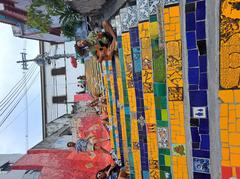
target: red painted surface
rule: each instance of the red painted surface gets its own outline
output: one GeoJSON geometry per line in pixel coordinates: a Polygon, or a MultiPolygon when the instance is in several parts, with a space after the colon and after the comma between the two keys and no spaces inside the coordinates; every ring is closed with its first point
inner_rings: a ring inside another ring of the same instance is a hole
{"type": "Polygon", "coordinates": [[[90,101],[94,99],[88,94],[86,93],[84,94],[74,95],[74,102],[85,101],[90,101]]]}
{"type": "MultiPolygon", "coordinates": [[[[92,156],[87,153],[77,153],[76,151],[66,150],[40,149],[33,149],[28,151],[28,154],[24,156],[12,166],[12,169],[21,170],[36,169],[41,171],[40,179],[94,179],[97,172],[98,171],[104,168],[112,162],[110,155],[106,154],[101,151],[95,151],[92,156]]],[[[81,118],[81,123],[79,127],[79,137],[85,137],[89,135],[95,136],[97,141],[100,142],[99,140],[109,138],[109,134],[101,123],[100,117],[96,116],[89,116],[81,118]]],[[[111,150],[110,141],[104,141],[106,142],[99,143],[102,147],[108,150],[111,150]]],[[[89,95],[79,95],[80,100],[85,99],[89,99],[89,95]]]]}
{"type": "Polygon", "coordinates": [[[233,168],[229,167],[222,166],[222,179],[230,179],[228,178],[232,177],[232,169],[233,168]]]}

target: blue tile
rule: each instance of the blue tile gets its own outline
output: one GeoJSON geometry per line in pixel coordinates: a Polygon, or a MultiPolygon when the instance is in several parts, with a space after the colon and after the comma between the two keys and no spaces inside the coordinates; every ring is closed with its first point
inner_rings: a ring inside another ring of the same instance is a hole
{"type": "Polygon", "coordinates": [[[200,142],[200,138],[199,134],[198,129],[197,127],[191,127],[191,131],[192,141],[195,142],[200,142]]]}
{"type": "Polygon", "coordinates": [[[190,92],[192,90],[198,90],[198,85],[191,85],[190,83],[189,88],[190,92]]]}
{"type": "Polygon", "coordinates": [[[196,107],[207,106],[207,92],[205,91],[189,91],[190,101],[190,106],[192,107],[196,107]]]}
{"type": "Polygon", "coordinates": [[[204,20],[206,16],[206,12],[205,1],[201,1],[197,2],[196,19],[197,20],[204,20]]]}
{"type": "Polygon", "coordinates": [[[199,134],[209,134],[209,129],[199,129],[199,134]]]}
{"type": "Polygon", "coordinates": [[[188,80],[189,84],[193,84],[197,85],[199,82],[199,68],[189,68],[188,73],[188,80]]]}
{"type": "Polygon", "coordinates": [[[189,50],[188,53],[188,66],[191,67],[195,67],[199,65],[198,62],[198,50],[189,50]]]}
{"type": "Polygon", "coordinates": [[[205,56],[199,56],[200,71],[202,73],[203,72],[207,72],[207,57],[205,56]]]}
{"type": "Polygon", "coordinates": [[[210,158],[210,151],[200,150],[193,150],[192,153],[193,157],[197,157],[210,158]]]}
{"type": "Polygon", "coordinates": [[[195,32],[188,32],[186,33],[187,43],[187,48],[190,49],[195,49],[196,47],[196,36],[195,32]]]}
{"type": "Polygon", "coordinates": [[[200,122],[199,128],[202,129],[209,129],[209,120],[207,119],[201,119],[200,122]]]}
{"type": "Polygon", "coordinates": [[[199,21],[201,22],[197,22],[196,29],[197,34],[197,38],[198,40],[202,39],[206,39],[206,34],[205,25],[205,21],[199,21]]]}
{"type": "Polygon", "coordinates": [[[202,89],[207,89],[208,87],[208,82],[207,73],[201,73],[200,76],[200,83],[199,88],[202,89]]]}
{"type": "Polygon", "coordinates": [[[209,135],[201,135],[201,149],[208,150],[210,149],[210,146],[209,135]]]}
{"type": "Polygon", "coordinates": [[[200,173],[194,172],[194,179],[211,179],[211,175],[210,174],[200,173]]]}
{"type": "Polygon", "coordinates": [[[186,0],[187,3],[192,2],[198,1],[196,0],[186,0]]]}
{"type": "Polygon", "coordinates": [[[195,13],[196,12],[191,12],[193,13],[187,13],[186,16],[186,31],[195,31],[196,29],[195,13]]]}

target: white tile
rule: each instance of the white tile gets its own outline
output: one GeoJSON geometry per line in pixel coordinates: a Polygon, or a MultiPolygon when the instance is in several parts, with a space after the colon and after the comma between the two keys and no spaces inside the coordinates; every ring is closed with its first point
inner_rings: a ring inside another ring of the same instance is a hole
{"type": "Polygon", "coordinates": [[[138,17],[138,20],[139,22],[144,21],[149,19],[149,4],[148,0],[137,0],[138,17]]]}

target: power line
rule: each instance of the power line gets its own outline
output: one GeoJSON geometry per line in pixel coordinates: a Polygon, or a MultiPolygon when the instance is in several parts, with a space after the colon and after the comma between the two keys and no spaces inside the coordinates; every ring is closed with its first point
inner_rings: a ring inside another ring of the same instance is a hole
{"type": "Polygon", "coordinates": [[[5,112],[11,105],[15,100],[21,93],[24,87],[25,82],[27,82],[31,79],[33,74],[34,74],[37,69],[37,67],[31,71],[28,75],[16,89],[9,97],[5,102],[4,104],[5,104],[1,109],[0,107],[0,111],[4,111],[0,114],[1,117],[5,112]]]}
{"type": "MultiPolygon", "coordinates": [[[[25,79],[24,78],[23,76],[14,86],[8,93],[0,102],[0,107],[4,105],[6,103],[5,99],[6,101],[6,97],[7,99],[11,94],[12,96],[12,94],[15,89],[16,87],[17,89],[17,86],[21,83],[23,83],[21,82],[25,79]]],[[[32,64],[29,71],[31,71],[33,69],[34,65],[35,64],[32,64]]]]}
{"type": "MultiPolygon", "coordinates": [[[[27,108],[25,107],[22,111],[17,114],[12,121],[7,124],[5,128],[0,131],[0,135],[1,134],[12,124],[14,123],[12,122],[14,122],[25,112],[27,108]]],[[[38,96],[37,94],[29,104],[30,105],[32,105],[38,98],[40,94],[38,94],[38,96]]]]}
{"type": "Polygon", "coordinates": [[[6,116],[5,114],[5,116],[1,122],[0,121],[0,126],[1,128],[4,123],[15,109],[22,99],[26,94],[26,93],[30,88],[35,81],[38,76],[38,74],[41,72],[38,72],[35,76],[33,80],[32,80],[30,84],[27,88],[27,90],[23,93],[19,99],[10,110],[6,116]]]}

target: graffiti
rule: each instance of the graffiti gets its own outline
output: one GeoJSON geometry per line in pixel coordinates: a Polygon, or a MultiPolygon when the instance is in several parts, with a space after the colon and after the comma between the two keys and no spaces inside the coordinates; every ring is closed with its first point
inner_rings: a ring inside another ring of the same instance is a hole
{"type": "Polygon", "coordinates": [[[169,101],[183,101],[183,88],[181,87],[175,87],[177,88],[173,87],[169,87],[168,90],[168,95],[169,101]]]}
{"type": "Polygon", "coordinates": [[[240,47],[239,43],[240,39],[240,28],[239,24],[240,20],[240,0],[222,0],[221,6],[220,19],[220,88],[225,89],[231,89],[240,88],[240,47]]]}

